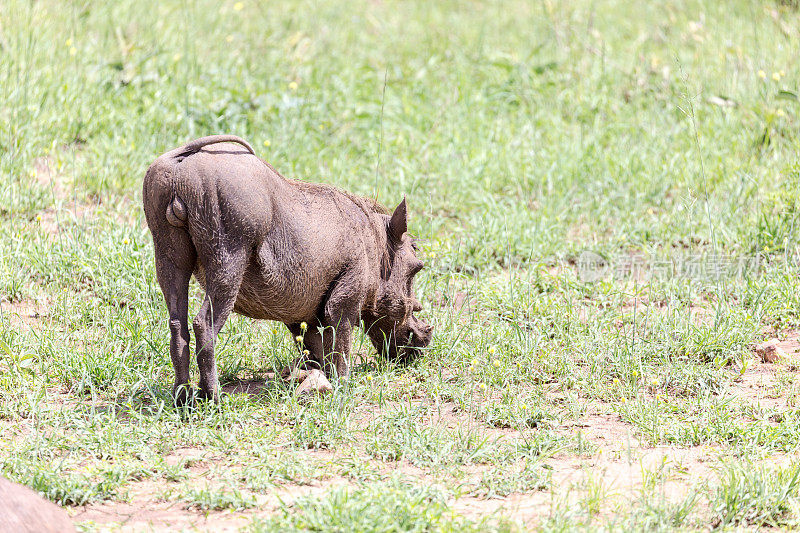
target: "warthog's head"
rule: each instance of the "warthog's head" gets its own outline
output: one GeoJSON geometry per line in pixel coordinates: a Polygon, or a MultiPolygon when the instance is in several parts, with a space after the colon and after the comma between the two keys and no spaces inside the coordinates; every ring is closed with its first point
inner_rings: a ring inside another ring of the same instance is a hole
{"type": "Polygon", "coordinates": [[[413,315],[423,308],[413,293],[413,277],[425,266],[417,257],[413,240],[407,233],[407,214],[405,198],[390,216],[386,214],[387,248],[381,270],[381,280],[375,309],[363,317],[368,335],[377,350],[391,359],[409,360],[417,356],[431,341],[433,328],[413,315]]]}

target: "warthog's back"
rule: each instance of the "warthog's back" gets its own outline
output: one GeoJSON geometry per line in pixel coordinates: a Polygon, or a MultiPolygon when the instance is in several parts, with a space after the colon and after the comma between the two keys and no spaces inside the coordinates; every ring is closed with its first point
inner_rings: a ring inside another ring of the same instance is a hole
{"type": "MultiPolygon", "coordinates": [[[[233,237],[240,235],[246,238],[252,238],[269,227],[271,219],[271,193],[283,186],[283,180],[267,165],[243,147],[230,144],[212,144],[203,146],[200,152],[189,152],[185,146],[163,154],[149,168],[143,183],[144,205],[149,224],[163,218],[173,227],[186,227],[193,234],[199,235],[222,231],[233,237]]],[[[186,146],[195,145],[196,140],[186,146]]]]}
{"type": "Polygon", "coordinates": [[[365,255],[378,256],[375,233],[383,231],[382,218],[375,219],[376,204],[329,186],[284,179],[270,166],[241,146],[213,143],[196,150],[197,140],[164,154],[149,167],[144,182],[144,201],[148,224],[153,234],[155,245],[167,257],[187,257],[182,263],[192,263],[195,276],[202,287],[207,288],[206,274],[211,261],[225,262],[230,250],[247,249],[249,254],[234,308],[237,312],[255,318],[294,322],[308,321],[314,316],[329,286],[349,263],[365,260],[365,255]],[[183,252],[188,243],[179,236],[185,232],[190,238],[190,255],[183,252]]]}

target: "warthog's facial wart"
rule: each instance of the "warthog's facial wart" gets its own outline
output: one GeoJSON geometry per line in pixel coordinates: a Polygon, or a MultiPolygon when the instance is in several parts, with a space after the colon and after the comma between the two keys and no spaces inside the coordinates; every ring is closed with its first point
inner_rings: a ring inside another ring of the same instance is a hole
{"type": "Polygon", "coordinates": [[[407,360],[417,356],[431,341],[433,328],[413,315],[423,308],[413,292],[413,277],[424,268],[424,264],[417,258],[415,242],[407,233],[407,210],[405,198],[386,221],[387,241],[387,251],[382,265],[379,295],[375,307],[363,316],[367,329],[367,333],[377,351],[392,359],[407,360]]]}

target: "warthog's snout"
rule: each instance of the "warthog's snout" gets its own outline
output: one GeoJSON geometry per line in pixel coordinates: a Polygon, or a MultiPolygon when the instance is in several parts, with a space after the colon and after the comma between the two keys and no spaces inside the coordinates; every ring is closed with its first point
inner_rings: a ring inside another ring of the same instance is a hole
{"type": "Polygon", "coordinates": [[[429,345],[432,339],[433,327],[412,315],[405,323],[400,324],[387,319],[378,320],[368,323],[367,333],[377,351],[390,359],[407,362],[420,356],[423,349],[429,345]]]}
{"type": "Polygon", "coordinates": [[[413,348],[425,348],[430,344],[432,337],[433,327],[425,322],[414,317],[412,317],[409,322],[409,334],[408,345],[413,348]]]}

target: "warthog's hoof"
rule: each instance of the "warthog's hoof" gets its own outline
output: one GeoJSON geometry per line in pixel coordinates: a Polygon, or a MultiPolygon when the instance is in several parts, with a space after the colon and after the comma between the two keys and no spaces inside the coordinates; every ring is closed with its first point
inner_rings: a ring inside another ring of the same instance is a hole
{"type": "Polygon", "coordinates": [[[310,370],[299,370],[297,381],[301,382],[295,392],[296,396],[316,394],[325,394],[333,391],[332,387],[329,381],[326,377],[323,372],[317,369],[310,370]]]}

